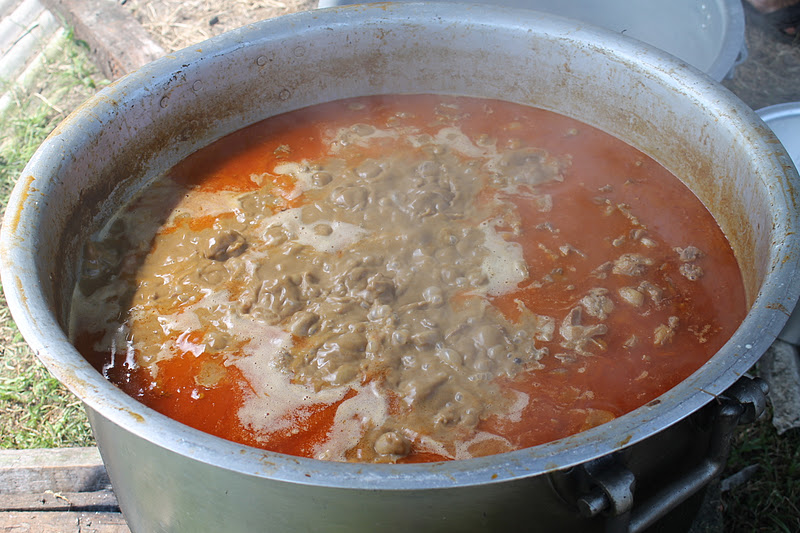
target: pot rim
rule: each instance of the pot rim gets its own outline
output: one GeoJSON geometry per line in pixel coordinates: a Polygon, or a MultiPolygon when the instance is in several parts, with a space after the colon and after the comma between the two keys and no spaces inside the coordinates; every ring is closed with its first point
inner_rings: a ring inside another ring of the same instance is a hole
{"type": "Polygon", "coordinates": [[[68,142],[59,134],[68,128],[92,132],[81,125],[92,121],[99,107],[122,108],[140,84],[169,75],[202,56],[220,55],[257,42],[262,44],[274,38],[273,33],[285,38],[288,26],[299,36],[306,29],[327,25],[334,29],[356,23],[380,24],[384,26],[430,23],[446,29],[455,26],[468,30],[472,26],[525,27],[528,31],[551,34],[556,30],[565,38],[602,52],[627,65],[633,65],[655,79],[677,81],[689,97],[714,114],[743,128],[746,123],[755,124],[758,134],[748,140],[762,152],[770,155],[756,162],[764,176],[777,176],[784,195],[775,199],[794,203],[794,184],[798,178],[784,149],[754,112],[717,83],[695,69],[661,51],[615,33],[544,14],[514,9],[445,3],[439,4],[359,5],[304,12],[259,22],[224,34],[162,58],[115,82],[79,108],[46,140],[28,164],[9,202],[0,237],[3,285],[12,314],[25,338],[48,369],[95,413],[147,441],[199,461],[245,474],[300,484],[357,489],[403,490],[477,485],[534,476],[580,464],[631,445],[673,425],[721,394],[756,362],[779,333],[800,290],[797,262],[800,240],[793,230],[798,226],[797,209],[788,209],[780,216],[773,213],[772,275],[775,281],[770,291],[760,290],[746,319],[720,351],[696,372],[652,402],[601,426],[552,442],[530,448],[479,458],[438,463],[402,465],[338,463],[290,456],[237,444],[185,426],[139,403],[108,382],[70,344],[37,278],[35,213],[49,202],[37,182],[47,171],[69,151],[68,142]],[[765,333],[751,339],[752,331],[765,333]],[[470,20],[464,13],[479,16],[470,20]]]}

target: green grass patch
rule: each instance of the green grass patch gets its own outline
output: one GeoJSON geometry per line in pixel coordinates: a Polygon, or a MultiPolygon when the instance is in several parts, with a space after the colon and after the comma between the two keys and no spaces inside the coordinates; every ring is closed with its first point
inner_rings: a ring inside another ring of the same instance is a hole
{"type": "Polygon", "coordinates": [[[755,423],[739,429],[724,477],[731,475],[751,465],[759,465],[752,478],[722,495],[724,510],[725,532],[742,533],[759,532],[792,533],[800,531],[800,428],[787,431],[782,435],[778,435],[769,418],[765,417],[755,423]]]}
{"type": "Polygon", "coordinates": [[[0,448],[20,449],[77,446],[88,446],[94,443],[82,403],[64,388],[33,355],[15,328],[9,322],[4,300],[0,318],[6,324],[0,329],[3,339],[3,345],[0,363],[0,448]]]}
{"type": "Polygon", "coordinates": [[[81,402],[53,377],[32,353],[11,319],[4,297],[0,296],[0,337],[2,344],[0,355],[0,432],[0,448],[20,449],[77,446],[88,446],[94,443],[90,428],[81,402]]]}
{"type": "Polygon", "coordinates": [[[11,97],[13,103],[0,115],[0,129],[3,139],[0,145],[0,207],[4,208],[13,185],[27,162],[47,135],[80,103],[94,94],[99,86],[107,82],[96,83],[94,79],[99,77],[96,67],[89,61],[87,44],[73,38],[72,33],[68,31],[60,40],[52,57],[45,57],[33,80],[24,87],[8,80],[0,80],[0,89],[11,97]]]}
{"type": "MultiPolygon", "coordinates": [[[[0,296],[0,448],[28,448],[86,446],[94,443],[82,403],[53,377],[37,359],[22,338],[8,310],[4,296],[0,296]]],[[[86,45],[76,41],[68,31],[58,44],[54,52],[46,57],[29,86],[21,87],[4,80],[0,89],[12,96],[12,104],[0,115],[0,129],[2,136],[0,143],[0,212],[4,212],[10,194],[26,163],[49,133],[80,103],[94,94],[100,84],[93,80],[101,78],[88,56],[86,45]]]]}

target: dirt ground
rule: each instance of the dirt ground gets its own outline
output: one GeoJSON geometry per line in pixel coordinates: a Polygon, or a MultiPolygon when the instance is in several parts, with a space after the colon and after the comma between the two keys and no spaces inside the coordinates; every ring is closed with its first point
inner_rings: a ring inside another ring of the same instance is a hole
{"type": "Polygon", "coordinates": [[[747,59],[736,68],[734,77],[722,83],[753,109],[757,109],[774,104],[800,101],[800,37],[789,38],[781,34],[761,16],[752,9],[745,7],[747,59]]]}
{"type": "Polygon", "coordinates": [[[317,0],[222,0],[218,1],[200,0],[127,0],[123,4],[152,36],[168,53],[250,23],[282,15],[315,8],[317,4],[317,0]]]}

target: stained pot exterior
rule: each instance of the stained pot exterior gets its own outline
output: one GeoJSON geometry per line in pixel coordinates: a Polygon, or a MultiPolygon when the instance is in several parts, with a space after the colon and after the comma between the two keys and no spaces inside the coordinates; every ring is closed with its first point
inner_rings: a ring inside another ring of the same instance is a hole
{"type": "Polygon", "coordinates": [[[382,4],[306,12],[254,24],[165,57],[109,86],[77,110],[48,138],[26,168],[11,199],[0,236],[3,288],[20,331],[48,368],[84,402],[123,511],[134,532],[183,531],[374,531],[382,526],[395,531],[527,530],[534,524],[544,530],[591,527],[555,492],[551,475],[620,449],[645,479],[675,464],[684,444],[691,449],[685,418],[713,400],[751,367],[779,333],[800,292],[794,167],[779,142],[756,114],[715,81],[692,68],[637,41],[550,16],[493,7],[440,4],[382,4]],[[650,404],[600,427],[546,445],[485,458],[426,465],[369,465],[330,463],[281,455],[227,442],[179,424],[139,404],[102,378],[74,349],[64,333],[82,244],[116,209],[153,178],[195,150],[224,135],[272,115],[339,98],[385,93],[442,93],[503,99],[561,112],[616,135],[655,158],[683,180],[711,210],[731,242],[741,266],[751,311],[728,343],[697,372],[650,404]]]}

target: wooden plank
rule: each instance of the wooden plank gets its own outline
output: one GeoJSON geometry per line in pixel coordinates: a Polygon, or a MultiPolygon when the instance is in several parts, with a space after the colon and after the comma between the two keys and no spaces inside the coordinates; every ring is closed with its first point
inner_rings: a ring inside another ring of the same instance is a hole
{"type": "Polygon", "coordinates": [[[0,494],[0,512],[40,512],[44,511],[53,512],[59,511],[82,512],[109,512],[114,513],[119,512],[119,506],[116,497],[111,489],[92,492],[59,492],[47,491],[43,493],[9,494],[0,494]]]}
{"type": "Polygon", "coordinates": [[[22,512],[18,513],[0,513],[0,533],[131,533],[121,515],[113,513],[29,512],[22,512]]]}
{"type": "Polygon", "coordinates": [[[44,5],[52,11],[59,14],[70,25],[74,28],[75,36],[87,42],[92,53],[94,61],[108,79],[114,80],[164,55],[164,50],[153,40],[145,29],[114,0],[43,0],[44,5]]]}
{"type": "Polygon", "coordinates": [[[15,494],[55,492],[90,492],[110,488],[110,483],[97,447],[30,450],[0,450],[0,494],[15,494]]]}

